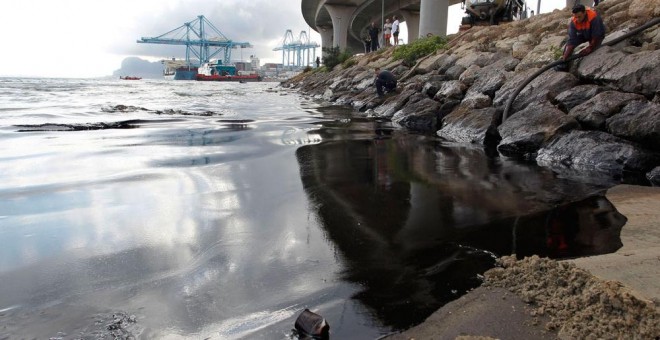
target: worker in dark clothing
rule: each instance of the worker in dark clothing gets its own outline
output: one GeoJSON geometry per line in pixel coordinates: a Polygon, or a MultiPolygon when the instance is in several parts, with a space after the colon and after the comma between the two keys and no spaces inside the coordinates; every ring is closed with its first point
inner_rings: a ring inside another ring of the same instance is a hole
{"type": "Polygon", "coordinates": [[[371,39],[369,35],[367,34],[363,36],[363,40],[365,51],[365,53],[367,53],[371,52],[371,39]]]}
{"type": "Polygon", "coordinates": [[[380,68],[376,68],[375,73],[376,77],[374,83],[376,87],[376,90],[379,96],[383,96],[387,92],[391,92],[395,90],[397,86],[397,82],[396,78],[390,71],[384,70],[381,71],[380,68]]]}
{"type": "Polygon", "coordinates": [[[379,34],[380,30],[375,24],[373,21],[368,29],[368,35],[370,36],[371,42],[371,51],[373,52],[377,50],[378,50],[379,46],[379,34]]]}
{"type": "Polygon", "coordinates": [[[582,50],[579,55],[584,56],[588,55],[600,46],[604,38],[606,29],[602,19],[596,11],[590,8],[585,8],[585,5],[577,4],[572,10],[573,16],[569,24],[568,31],[568,41],[564,51],[562,59],[567,60],[572,54],[575,47],[585,42],[589,42],[589,46],[582,50]]]}

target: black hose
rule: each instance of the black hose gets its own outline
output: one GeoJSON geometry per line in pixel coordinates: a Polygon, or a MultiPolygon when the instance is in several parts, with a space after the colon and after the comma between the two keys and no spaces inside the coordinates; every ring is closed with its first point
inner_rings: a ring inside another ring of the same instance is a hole
{"type": "MultiPolygon", "coordinates": [[[[570,57],[566,60],[559,60],[547,65],[540,69],[518,86],[509,99],[506,104],[502,118],[502,123],[508,118],[510,109],[518,94],[534,79],[546,71],[554,67],[582,57],[578,54],[570,57]]],[[[660,17],[657,17],[619,37],[605,43],[604,46],[611,46],[616,44],[647,29],[660,23],[660,17]]]]}
{"type": "Polygon", "coordinates": [[[622,36],[614,39],[604,44],[604,45],[609,46],[615,45],[616,44],[630,37],[658,24],[660,24],[660,17],[656,17],[656,18],[650,20],[644,24],[634,29],[622,36]]]}

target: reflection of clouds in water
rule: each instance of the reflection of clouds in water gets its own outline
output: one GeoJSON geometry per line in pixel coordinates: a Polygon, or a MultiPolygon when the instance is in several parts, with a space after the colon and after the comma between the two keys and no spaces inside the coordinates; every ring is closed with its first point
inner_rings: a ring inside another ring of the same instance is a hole
{"type": "Polygon", "coordinates": [[[210,282],[216,281],[221,274],[219,270],[215,269],[208,269],[194,275],[188,275],[187,278],[184,278],[185,281],[181,288],[181,292],[182,292],[184,296],[194,296],[198,293],[199,289],[210,282]]]}
{"type": "Polygon", "coordinates": [[[20,251],[18,258],[11,256],[13,264],[3,261],[1,268],[6,269],[31,263],[77,249],[86,249],[90,256],[95,255],[120,252],[125,249],[144,246],[172,246],[176,244],[191,242],[197,238],[197,220],[194,211],[199,205],[195,196],[182,201],[180,196],[196,191],[200,178],[161,172],[161,176],[142,175],[152,179],[139,182],[128,182],[120,185],[123,176],[114,176],[107,184],[97,180],[98,185],[81,182],[64,184],[59,188],[53,188],[49,191],[32,193],[21,195],[25,199],[32,200],[35,205],[43,204],[44,213],[35,213],[7,219],[8,224],[20,235],[21,230],[32,230],[32,237],[19,237],[13,240],[16,251],[20,251]],[[37,194],[39,199],[33,198],[37,194]]]}
{"type": "MultiPolygon", "coordinates": [[[[282,308],[310,303],[318,304],[338,295],[334,290],[341,265],[333,244],[319,228],[320,221],[310,208],[303,190],[292,148],[284,145],[285,138],[293,137],[294,143],[318,143],[319,136],[309,129],[319,119],[300,114],[296,98],[275,101],[249,100],[242,97],[226,99],[241,104],[221,109],[234,119],[187,117],[175,121],[170,117],[155,117],[139,129],[72,133],[43,132],[10,135],[0,147],[0,168],[4,183],[0,189],[0,210],[0,244],[11,243],[11,247],[0,247],[0,309],[20,302],[24,306],[56,305],[68,321],[77,317],[63,303],[71,301],[89,311],[102,307],[134,312],[155,338],[192,337],[196,334],[219,334],[217,329],[225,329],[227,337],[256,331],[283,322],[289,330],[292,323],[283,320],[294,317],[299,309],[282,312],[282,308]],[[200,167],[191,163],[210,159],[200,167]]],[[[162,109],[173,108],[188,112],[199,112],[211,107],[218,113],[216,96],[198,96],[195,103],[124,99],[108,99],[106,105],[118,103],[162,109]]],[[[37,329],[37,318],[48,319],[35,314],[26,328],[37,329]]],[[[110,113],[102,113],[103,118],[94,115],[94,120],[110,121],[110,113]]],[[[348,298],[353,290],[341,291],[342,298],[348,298]]]]}
{"type": "MultiPolygon", "coordinates": [[[[255,333],[264,328],[292,317],[299,312],[299,308],[294,306],[286,308],[272,311],[262,311],[240,316],[226,320],[219,325],[215,325],[207,330],[199,333],[206,334],[218,334],[220,337],[210,337],[210,339],[240,339],[248,337],[251,334],[255,333]]],[[[283,338],[281,336],[277,338],[283,338]]]]}
{"type": "Polygon", "coordinates": [[[194,211],[199,204],[195,197],[181,201],[181,196],[197,192],[200,187],[208,187],[211,180],[191,170],[185,173],[160,169],[143,170],[150,159],[162,152],[158,146],[145,145],[131,149],[132,154],[115,152],[113,144],[125,144],[131,137],[104,139],[105,133],[98,134],[60,133],[51,137],[46,145],[38,138],[21,139],[21,147],[4,155],[15,158],[14,162],[0,162],[0,170],[7,181],[0,194],[3,204],[0,213],[6,216],[0,223],[9,226],[0,237],[11,240],[12,247],[4,247],[0,270],[6,270],[76,249],[87,249],[91,255],[117,252],[132,246],[172,245],[178,242],[188,242],[196,238],[197,219],[194,211]],[[99,138],[103,139],[104,149],[98,147],[99,138]],[[30,238],[24,237],[25,233],[31,234],[30,238]]]}

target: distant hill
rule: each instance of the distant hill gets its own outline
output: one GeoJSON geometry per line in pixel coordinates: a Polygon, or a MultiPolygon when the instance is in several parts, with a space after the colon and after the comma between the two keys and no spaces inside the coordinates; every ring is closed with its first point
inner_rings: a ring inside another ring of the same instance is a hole
{"type": "Polygon", "coordinates": [[[117,77],[124,76],[136,76],[144,78],[157,78],[159,79],[163,77],[163,65],[159,62],[152,62],[136,57],[129,57],[122,60],[121,68],[113,72],[113,76],[117,77]]]}

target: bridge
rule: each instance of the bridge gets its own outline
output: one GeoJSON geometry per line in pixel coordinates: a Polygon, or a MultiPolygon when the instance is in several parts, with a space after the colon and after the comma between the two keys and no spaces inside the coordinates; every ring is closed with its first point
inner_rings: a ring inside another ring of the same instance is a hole
{"type": "Polygon", "coordinates": [[[382,17],[391,17],[396,15],[401,22],[406,22],[408,29],[408,41],[413,41],[419,37],[431,34],[446,37],[447,27],[448,7],[463,2],[461,0],[327,0],[301,0],[301,8],[303,16],[307,24],[321,35],[323,47],[338,46],[343,50],[347,48],[354,51],[363,51],[363,43],[361,38],[371,22],[376,22],[378,27],[382,27],[382,17]]]}
{"type": "MultiPolygon", "coordinates": [[[[464,0],[301,0],[301,8],[304,19],[309,26],[320,34],[323,47],[339,46],[342,51],[347,48],[353,51],[363,51],[363,45],[361,37],[365,34],[367,28],[371,22],[376,22],[378,27],[383,27],[382,17],[391,17],[395,15],[402,21],[407,22],[408,32],[407,41],[415,41],[418,37],[430,34],[441,36],[446,36],[447,28],[448,7],[455,4],[464,3],[464,0]]],[[[575,2],[580,1],[584,4],[592,1],[582,0],[565,0],[566,6],[572,6],[575,2]]],[[[537,14],[540,14],[540,8],[541,0],[537,1],[537,14]]]]}

